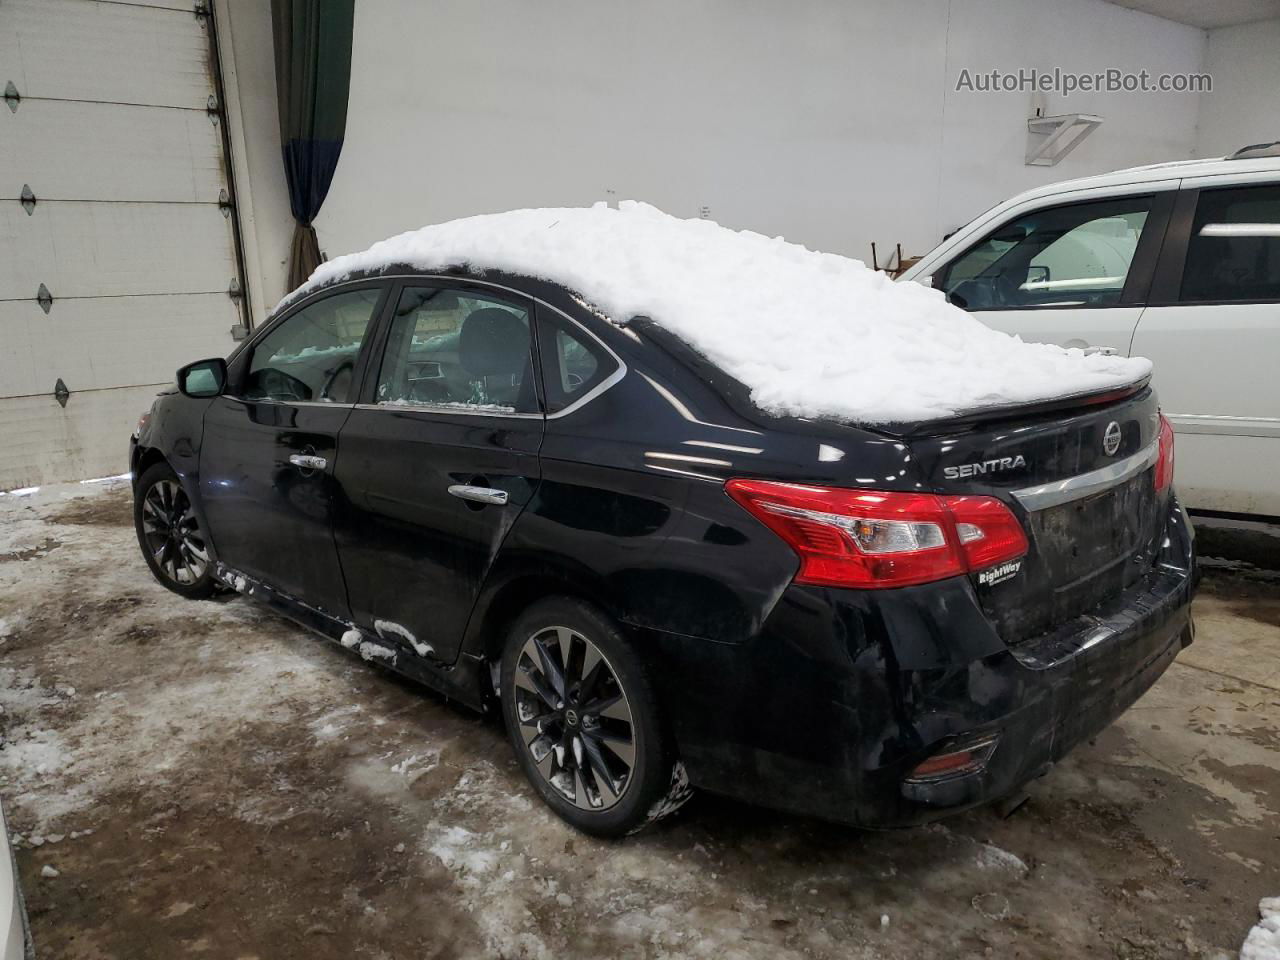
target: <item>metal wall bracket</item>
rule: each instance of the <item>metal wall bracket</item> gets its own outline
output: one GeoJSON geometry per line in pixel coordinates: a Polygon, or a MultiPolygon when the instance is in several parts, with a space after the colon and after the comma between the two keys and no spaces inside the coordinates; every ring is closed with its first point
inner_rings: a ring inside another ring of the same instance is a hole
{"type": "Polygon", "coordinates": [[[208,4],[205,0],[196,0],[193,4],[193,12],[196,19],[201,20],[208,17],[210,12],[208,4]]]}
{"type": "Polygon", "coordinates": [[[228,289],[228,296],[232,299],[238,301],[243,297],[243,293],[240,282],[238,277],[233,277],[230,282],[228,289]]]}
{"type": "Polygon", "coordinates": [[[1028,119],[1029,142],[1025,157],[1025,165],[1054,166],[1064,158],[1104,121],[1101,116],[1082,114],[1068,114],[1048,117],[1033,117],[1028,119]]]}
{"type": "Polygon", "coordinates": [[[55,384],[53,395],[62,408],[66,407],[70,392],[63,380],[60,377],[55,384]]]}
{"type": "Polygon", "coordinates": [[[38,290],[36,299],[39,304],[46,315],[50,313],[52,304],[54,299],[51,293],[45,284],[41,283],[38,290]]]}
{"type": "Polygon", "coordinates": [[[4,93],[4,99],[12,112],[16,113],[21,100],[21,97],[17,88],[13,81],[8,81],[4,93]]]}
{"type": "Polygon", "coordinates": [[[38,201],[32,190],[28,184],[24,184],[20,196],[20,203],[29,217],[33,214],[38,201]]]}
{"type": "Polygon", "coordinates": [[[220,105],[216,94],[210,94],[207,100],[206,111],[212,123],[216,126],[219,122],[220,114],[220,105]]]}
{"type": "Polygon", "coordinates": [[[227,189],[224,188],[219,191],[218,205],[223,214],[224,218],[230,218],[234,205],[230,195],[227,189]]]}
{"type": "Polygon", "coordinates": [[[234,341],[241,341],[247,338],[249,333],[248,327],[243,324],[235,324],[230,329],[230,335],[234,341]]]}

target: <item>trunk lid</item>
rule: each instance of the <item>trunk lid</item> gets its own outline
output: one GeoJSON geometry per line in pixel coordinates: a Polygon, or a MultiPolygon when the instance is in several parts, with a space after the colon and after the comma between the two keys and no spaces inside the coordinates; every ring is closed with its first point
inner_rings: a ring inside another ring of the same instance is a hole
{"type": "Polygon", "coordinates": [[[996,496],[1009,505],[1024,527],[1030,547],[1026,556],[1018,561],[977,572],[971,577],[981,604],[1007,644],[1029,640],[1085,613],[1135,584],[1151,571],[1161,540],[1167,496],[1155,493],[1154,470],[1158,450],[1159,418],[1156,397],[1146,383],[1130,390],[1030,407],[985,412],[972,417],[921,425],[904,434],[923,483],[935,493],[996,496]]]}

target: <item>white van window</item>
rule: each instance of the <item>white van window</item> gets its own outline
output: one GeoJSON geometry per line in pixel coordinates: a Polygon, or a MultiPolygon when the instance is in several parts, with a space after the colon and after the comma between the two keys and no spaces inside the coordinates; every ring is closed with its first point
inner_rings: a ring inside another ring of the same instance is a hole
{"type": "Polygon", "coordinates": [[[939,284],[955,304],[969,310],[1007,309],[1011,308],[1105,306],[1119,302],[1153,199],[1149,196],[1067,205],[1036,211],[1002,226],[948,265],[939,284]]]}
{"type": "Polygon", "coordinates": [[[1268,185],[1202,191],[1199,197],[1181,285],[1180,300],[1185,302],[1280,301],[1280,186],[1268,185]]]}

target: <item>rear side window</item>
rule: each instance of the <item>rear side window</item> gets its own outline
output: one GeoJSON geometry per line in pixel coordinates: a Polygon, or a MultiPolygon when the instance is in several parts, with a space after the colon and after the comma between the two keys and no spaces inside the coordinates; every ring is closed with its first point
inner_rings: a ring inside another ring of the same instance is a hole
{"type": "Polygon", "coordinates": [[[556,315],[547,316],[547,310],[540,311],[540,339],[544,384],[548,413],[559,412],[575,402],[608,378],[618,367],[617,362],[606,349],[582,329],[556,315]]]}
{"type": "Polygon", "coordinates": [[[1152,196],[1143,196],[1068,205],[1038,210],[1005,224],[951,263],[939,285],[958,306],[971,310],[1049,307],[1109,306],[1118,303],[1151,208],[1152,196]]]}
{"type": "Polygon", "coordinates": [[[1180,298],[1183,302],[1280,300],[1280,186],[1260,186],[1201,191],[1199,196],[1182,279],[1180,298]]]}
{"type": "Polygon", "coordinates": [[[529,311],[520,305],[464,290],[406,287],[401,293],[394,312],[374,398],[379,405],[442,408],[471,413],[506,414],[539,412],[534,382],[529,311]]]}
{"type": "Polygon", "coordinates": [[[286,319],[254,346],[244,393],[246,399],[288,402],[353,402],[350,392],[355,364],[382,290],[378,288],[364,288],[327,297],[310,305],[286,319]]]}

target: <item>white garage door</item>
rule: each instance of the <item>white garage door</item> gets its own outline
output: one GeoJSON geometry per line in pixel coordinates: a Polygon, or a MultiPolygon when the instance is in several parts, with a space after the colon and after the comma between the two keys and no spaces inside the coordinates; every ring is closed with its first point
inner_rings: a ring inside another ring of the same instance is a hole
{"type": "Polygon", "coordinates": [[[218,203],[228,188],[221,126],[209,112],[213,83],[207,19],[196,15],[192,0],[1,0],[0,5],[0,85],[8,94],[0,110],[0,489],[119,473],[126,469],[127,438],[138,417],[183,362],[229,352],[242,301],[229,295],[233,280],[240,285],[231,211],[218,203]]]}

